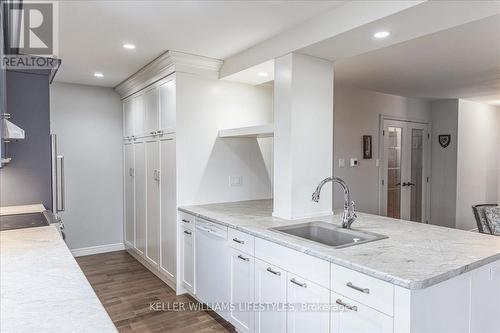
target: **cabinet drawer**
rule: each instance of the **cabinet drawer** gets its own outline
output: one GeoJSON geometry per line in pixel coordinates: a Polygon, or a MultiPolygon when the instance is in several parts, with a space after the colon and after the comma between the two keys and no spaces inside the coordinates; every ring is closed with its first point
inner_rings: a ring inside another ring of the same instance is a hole
{"type": "Polygon", "coordinates": [[[369,276],[343,267],[338,265],[332,264],[331,269],[331,290],[347,297],[353,300],[366,305],[391,316],[393,316],[394,310],[393,306],[394,294],[394,286],[390,283],[373,278],[369,276]]]}
{"type": "Polygon", "coordinates": [[[304,278],[312,281],[326,288],[329,288],[330,282],[330,263],[326,261],[286,247],[257,237],[255,240],[255,257],[279,267],[287,271],[292,272],[304,278]]]}
{"type": "Polygon", "coordinates": [[[228,240],[229,246],[249,254],[254,255],[254,236],[248,234],[231,228],[228,228],[228,240]]]}
{"type": "Polygon", "coordinates": [[[368,332],[373,333],[393,333],[393,318],[360,303],[336,293],[332,292],[331,295],[332,310],[331,315],[331,332],[334,333],[339,332],[360,333],[364,333],[368,332]]]}
{"type": "Polygon", "coordinates": [[[179,220],[181,228],[185,228],[190,230],[194,230],[195,222],[195,216],[179,211],[179,220]]]}

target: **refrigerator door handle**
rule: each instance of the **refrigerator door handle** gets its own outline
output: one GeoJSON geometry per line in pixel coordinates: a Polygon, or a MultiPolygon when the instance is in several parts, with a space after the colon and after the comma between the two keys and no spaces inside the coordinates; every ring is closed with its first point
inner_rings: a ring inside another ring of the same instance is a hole
{"type": "Polygon", "coordinates": [[[60,155],[57,156],[58,173],[58,177],[57,186],[58,184],[57,193],[57,212],[65,211],[65,193],[64,160],[64,156],[60,155]]]}

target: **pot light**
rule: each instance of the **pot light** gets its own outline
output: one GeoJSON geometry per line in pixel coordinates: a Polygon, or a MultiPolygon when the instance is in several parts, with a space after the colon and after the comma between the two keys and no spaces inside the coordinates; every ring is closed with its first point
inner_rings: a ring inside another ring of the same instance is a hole
{"type": "Polygon", "coordinates": [[[267,72],[260,72],[256,74],[261,77],[265,77],[269,75],[268,74],[267,72]]]}
{"type": "Polygon", "coordinates": [[[94,75],[94,77],[101,78],[105,77],[104,76],[103,73],[99,72],[95,72],[94,75]]]}
{"type": "Polygon", "coordinates": [[[123,48],[130,50],[131,50],[135,49],[135,45],[128,43],[124,43],[123,46],[123,48]]]}
{"type": "Polygon", "coordinates": [[[373,34],[373,36],[374,38],[379,39],[388,38],[386,37],[390,36],[391,32],[387,31],[379,31],[373,34]]]}

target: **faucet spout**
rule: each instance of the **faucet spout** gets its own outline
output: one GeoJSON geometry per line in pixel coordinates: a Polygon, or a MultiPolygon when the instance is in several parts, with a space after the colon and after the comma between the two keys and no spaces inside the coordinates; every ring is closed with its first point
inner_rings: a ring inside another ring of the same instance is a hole
{"type": "Polygon", "coordinates": [[[355,205],[354,201],[351,201],[349,188],[346,182],[340,178],[334,177],[328,177],[321,181],[312,195],[312,201],[319,202],[321,190],[324,185],[329,182],[335,183],[339,184],[342,188],[344,193],[344,210],[342,220],[342,228],[350,229],[352,224],[357,218],[355,211],[355,205]]]}

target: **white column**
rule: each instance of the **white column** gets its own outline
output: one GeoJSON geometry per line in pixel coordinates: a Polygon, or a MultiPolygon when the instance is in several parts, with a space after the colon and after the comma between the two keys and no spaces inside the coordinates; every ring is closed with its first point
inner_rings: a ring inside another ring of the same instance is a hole
{"type": "Polygon", "coordinates": [[[299,54],[291,53],[275,60],[274,105],[275,132],[274,137],[274,216],[287,219],[295,219],[332,214],[332,195],[331,184],[326,185],[322,191],[319,203],[312,202],[311,196],[318,183],[323,179],[333,174],[333,88],[334,80],[333,63],[322,59],[299,54]]]}

